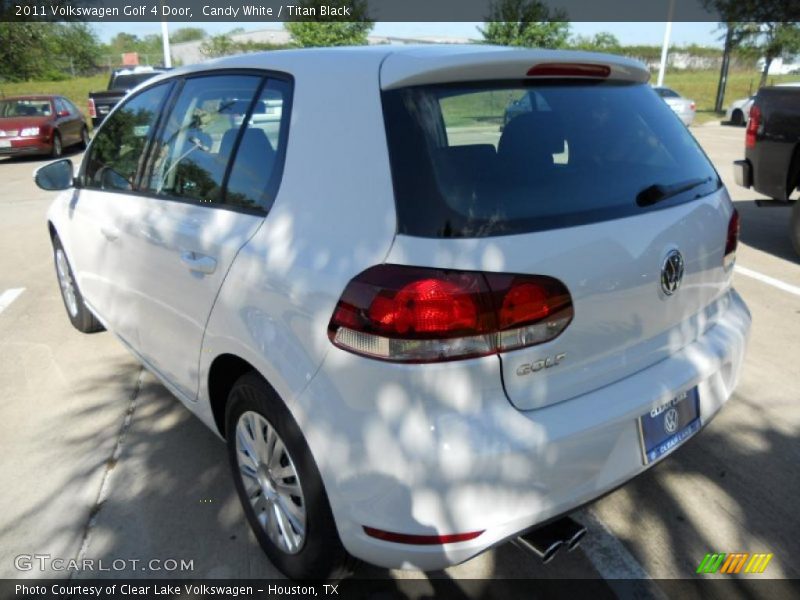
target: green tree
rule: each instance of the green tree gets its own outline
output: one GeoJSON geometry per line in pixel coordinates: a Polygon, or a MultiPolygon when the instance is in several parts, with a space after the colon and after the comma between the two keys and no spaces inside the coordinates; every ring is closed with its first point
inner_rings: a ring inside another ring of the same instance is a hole
{"type": "Polygon", "coordinates": [[[315,8],[314,21],[295,21],[287,22],[284,26],[291,35],[296,46],[307,47],[359,45],[366,45],[368,41],[368,35],[374,24],[367,17],[367,3],[363,0],[356,0],[350,3],[345,0],[309,0],[300,4],[302,8],[315,8]],[[321,16],[321,5],[337,8],[350,8],[350,14],[344,17],[321,16]]]}
{"type": "Polygon", "coordinates": [[[740,45],[743,48],[759,53],[764,60],[759,87],[766,85],[770,67],[776,58],[787,58],[800,51],[800,27],[797,23],[774,22],[764,22],[762,23],[746,23],[739,26],[743,40],[740,45]]]}
{"type": "Polygon", "coordinates": [[[0,22],[0,68],[0,78],[11,81],[23,81],[41,77],[47,69],[48,59],[46,48],[47,42],[46,27],[41,23],[7,22],[0,22]]]}
{"type": "Polygon", "coordinates": [[[113,37],[107,46],[103,47],[103,54],[109,55],[115,60],[119,60],[122,54],[134,52],[138,53],[141,61],[154,63],[159,62],[163,56],[161,34],[152,34],[146,35],[143,39],[136,35],[122,32],[113,37]]]}
{"type": "Polygon", "coordinates": [[[208,35],[204,29],[196,27],[184,27],[176,30],[170,34],[170,41],[173,43],[179,43],[202,40],[206,38],[208,35]]]}
{"type": "Polygon", "coordinates": [[[123,32],[119,32],[113,37],[108,44],[108,48],[111,53],[115,53],[134,52],[141,41],[137,35],[123,32]]]}
{"type": "Polygon", "coordinates": [[[760,87],[766,84],[770,66],[776,58],[789,56],[800,51],[800,27],[798,23],[799,16],[797,3],[784,0],[702,0],[705,7],[718,13],[724,26],[730,30],[730,38],[727,43],[729,50],[737,47],[746,54],[759,54],[764,60],[760,83],[760,87]]]}
{"type": "Polygon", "coordinates": [[[48,23],[0,22],[0,78],[12,81],[55,79],[64,79],[69,71],[76,73],[90,70],[97,62],[100,52],[100,47],[93,29],[87,23],[48,23]]]}
{"type": "Polygon", "coordinates": [[[566,12],[560,9],[551,11],[541,0],[499,0],[492,4],[491,11],[484,28],[478,28],[487,43],[510,46],[550,48],[561,48],[566,46],[569,36],[570,28],[566,12]]]}
{"type": "Polygon", "coordinates": [[[598,52],[619,53],[621,50],[621,45],[617,37],[609,32],[599,32],[592,36],[577,36],[572,40],[570,45],[576,49],[598,52]]]}
{"type": "Polygon", "coordinates": [[[235,54],[237,51],[236,45],[230,36],[226,34],[219,34],[211,37],[203,41],[200,46],[200,51],[205,57],[212,58],[235,54]]]}
{"type": "Polygon", "coordinates": [[[88,72],[98,63],[100,56],[100,45],[96,34],[91,26],[84,22],[74,22],[70,23],[54,23],[50,38],[50,43],[53,55],[57,57],[66,66],[68,61],[71,74],[88,72]]]}

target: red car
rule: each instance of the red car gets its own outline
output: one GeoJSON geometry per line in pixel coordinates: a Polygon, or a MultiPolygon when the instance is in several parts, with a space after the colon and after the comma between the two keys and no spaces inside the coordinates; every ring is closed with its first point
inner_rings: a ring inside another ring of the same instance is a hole
{"type": "Polygon", "coordinates": [[[90,138],[87,124],[84,115],[68,100],[61,96],[32,95],[27,96],[0,98],[0,155],[46,154],[55,157],[60,156],[64,148],[79,144],[84,148],[88,145],[90,138]]]}

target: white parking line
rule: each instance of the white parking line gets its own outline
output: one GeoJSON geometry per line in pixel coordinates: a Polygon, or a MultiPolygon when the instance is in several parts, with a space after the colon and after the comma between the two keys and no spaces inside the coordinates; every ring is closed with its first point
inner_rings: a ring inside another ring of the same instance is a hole
{"type": "Polygon", "coordinates": [[[645,570],[620,541],[590,508],[577,511],[575,516],[578,521],[583,523],[587,530],[587,534],[581,543],[580,548],[596,570],[619,597],[651,598],[655,600],[667,600],[667,596],[658,587],[645,570]]]}
{"type": "Polygon", "coordinates": [[[800,296],[800,287],[795,286],[784,282],[780,280],[746,268],[736,265],[735,271],[743,275],[757,280],[797,296],[800,296]]]}
{"type": "Polygon", "coordinates": [[[576,519],[583,523],[587,530],[587,534],[584,538],[580,547],[598,572],[605,579],[617,580],[628,579],[650,579],[644,569],[628,551],[622,543],[590,509],[583,509],[576,514],[576,519]]]}
{"type": "Polygon", "coordinates": [[[15,299],[21,295],[25,288],[14,288],[4,291],[0,296],[0,313],[2,313],[15,299]]]}

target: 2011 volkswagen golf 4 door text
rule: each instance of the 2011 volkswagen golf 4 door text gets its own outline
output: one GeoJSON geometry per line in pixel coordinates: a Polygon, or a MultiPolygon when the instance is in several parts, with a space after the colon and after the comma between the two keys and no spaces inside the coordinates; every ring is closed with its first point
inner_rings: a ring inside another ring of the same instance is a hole
{"type": "Polygon", "coordinates": [[[35,178],[45,189],[62,189],[48,215],[58,279],[69,319],[83,333],[108,328],[194,413],[226,441],[235,484],[251,527],[273,564],[291,577],[329,577],[345,572],[353,557],[386,567],[441,569],[522,535],[534,540],[536,531],[648,469],[708,423],[731,395],[741,368],[750,326],[749,312],[731,284],[740,221],[720,178],[687,129],[647,84],[648,72],[639,62],[604,55],[467,46],[299,50],[232,57],[174,71],[142,84],[117,107],[97,132],[76,173],[67,160],[42,167],[35,178]],[[257,106],[274,107],[276,119],[259,119],[257,106]]]}

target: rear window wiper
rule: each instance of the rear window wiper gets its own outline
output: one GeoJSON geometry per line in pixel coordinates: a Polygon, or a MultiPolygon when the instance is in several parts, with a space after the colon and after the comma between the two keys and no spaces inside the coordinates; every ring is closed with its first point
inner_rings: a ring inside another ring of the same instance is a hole
{"type": "Polygon", "coordinates": [[[643,207],[651,206],[661,201],[698,187],[711,181],[712,177],[696,178],[673,184],[668,185],[658,184],[654,184],[645,188],[638,193],[636,197],[636,202],[638,206],[643,207]]]}

